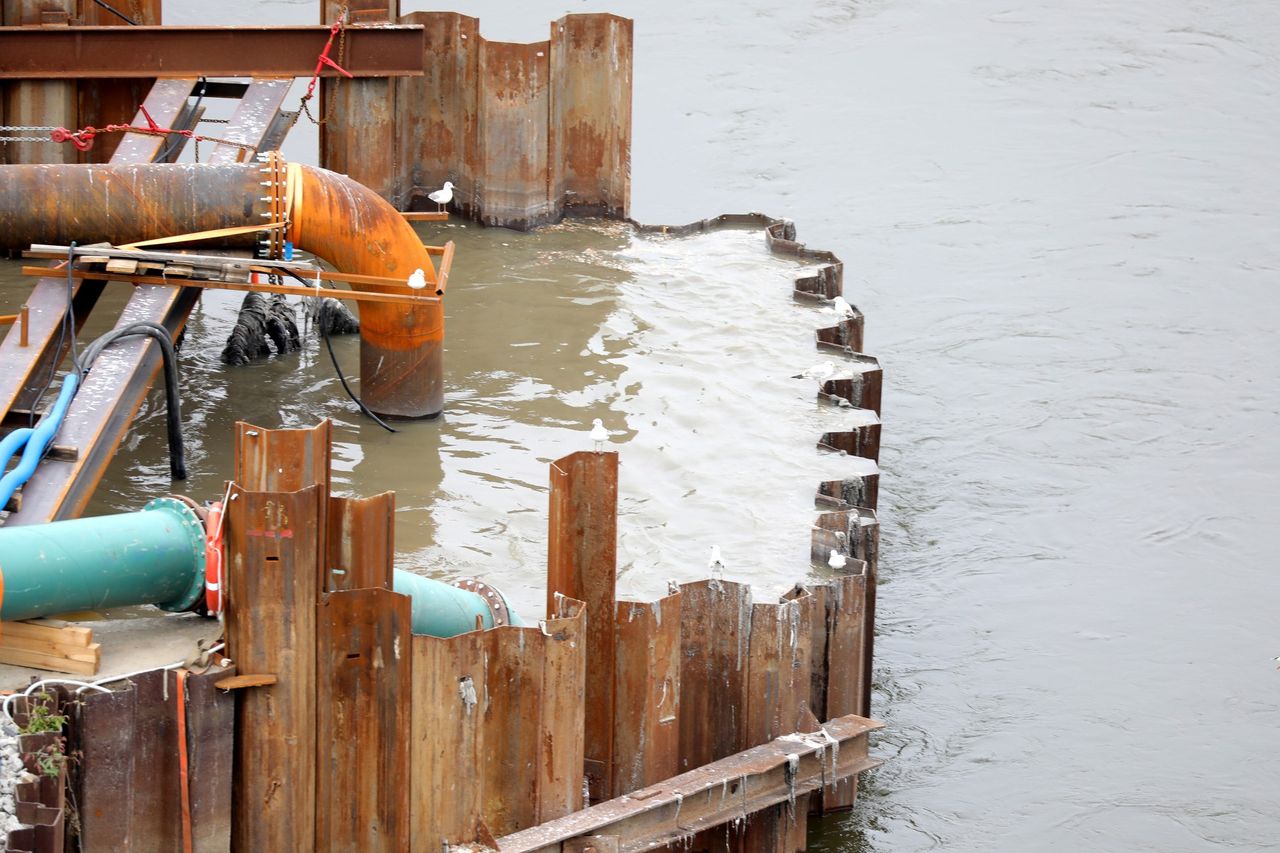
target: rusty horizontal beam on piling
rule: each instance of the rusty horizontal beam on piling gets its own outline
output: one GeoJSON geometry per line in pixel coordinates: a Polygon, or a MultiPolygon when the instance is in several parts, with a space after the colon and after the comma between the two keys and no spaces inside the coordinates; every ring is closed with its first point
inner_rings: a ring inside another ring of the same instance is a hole
{"type": "Polygon", "coordinates": [[[648,851],[699,832],[750,815],[881,764],[867,754],[867,732],[882,727],[880,722],[852,715],[824,723],[825,735],[787,735],[624,796],[547,823],[497,839],[502,853],[559,853],[572,849],[571,840],[593,835],[617,836],[620,851],[648,851]]]}
{"type": "MultiPolygon", "coordinates": [[[[116,27],[0,28],[0,79],[53,79],[187,77],[310,77],[329,36],[328,26],[240,27],[140,26],[116,27]]],[[[411,25],[348,27],[342,66],[354,77],[422,76],[424,67],[423,27],[411,25]]],[[[320,75],[337,76],[337,72],[326,66],[320,75]]]]}

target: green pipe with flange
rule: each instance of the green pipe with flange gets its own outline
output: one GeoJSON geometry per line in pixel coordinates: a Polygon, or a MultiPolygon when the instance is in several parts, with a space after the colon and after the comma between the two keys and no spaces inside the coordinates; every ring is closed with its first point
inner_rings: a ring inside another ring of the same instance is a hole
{"type": "MultiPolygon", "coordinates": [[[[145,604],[176,612],[192,610],[202,603],[205,577],[205,531],[203,523],[189,505],[175,498],[163,497],[147,502],[142,511],[25,526],[0,527],[0,620],[29,619],[76,611],[145,604]]],[[[448,637],[474,630],[478,622],[486,629],[499,624],[524,625],[499,592],[483,583],[463,581],[464,588],[396,569],[393,590],[411,597],[412,633],[448,637]]]]}
{"type": "Polygon", "coordinates": [[[161,497],[148,502],[141,511],[42,524],[0,528],[0,620],[27,619],[74,611],[152,603],[168,611],[190,610],[202,600],[204,581],[204,526],[191,507],[175,498],[161,497]]]}

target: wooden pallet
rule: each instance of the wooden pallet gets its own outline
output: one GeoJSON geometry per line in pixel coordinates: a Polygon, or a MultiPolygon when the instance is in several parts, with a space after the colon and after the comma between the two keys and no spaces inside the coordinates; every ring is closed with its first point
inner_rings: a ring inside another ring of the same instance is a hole
{"type": "Polygon", "coordinates": [[[82,675],[96,675],[100,664],[100,644],[93,642],[91,629],[56,620],[42,619],[38,620],[0,622],[0,663],[82,675]]]}

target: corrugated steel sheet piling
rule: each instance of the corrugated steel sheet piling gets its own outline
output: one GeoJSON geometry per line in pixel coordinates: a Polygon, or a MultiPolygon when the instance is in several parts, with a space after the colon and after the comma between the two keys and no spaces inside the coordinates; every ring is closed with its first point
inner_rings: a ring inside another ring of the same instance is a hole
{"type": "MultiPolygon", "coordinates": [[[[489,41],[481,36],[479,20],[451,12],[415,12],[400,18],[400,23],[424,26],[424,76],[397,79],[325,81],[336,95],[322,131],[321,162],[326,168],[349,173],[404,210],[431,204],[424,197],[448,180],[455,184],[454,210],[489,225],[526,229],[558,220],[567,214],[625,218],[629,211],[633,33],[631,20],[607,14],[568,15],[552,23],[548,40],[524,44],[489,41]],[[366,142],[371,132],[394,142],[371,151],[366,142]]],[[[351,7],[352,30],[396,18],[396,3],[371,1],[351,7]]],[[[325,2],[325,23],[332,21],[341,5],[325,2]]]]}

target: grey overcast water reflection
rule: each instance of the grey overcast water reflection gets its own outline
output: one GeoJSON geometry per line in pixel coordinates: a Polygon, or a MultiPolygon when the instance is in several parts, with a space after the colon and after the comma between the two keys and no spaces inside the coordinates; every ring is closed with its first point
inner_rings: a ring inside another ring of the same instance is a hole
{"type": "MultiPolygon", "coordinates": [[[[873,748],[890,761],[866,778],[855,811],[823,822],[812,850],[1132,851],[1273,850],[1280,846],[1280,584],[1270,530],[1276,516],[1280,233],[1280,6],[1273,2],[905,0],[591,3],[460,3],[490,38],[533,41],[564,11],[613,11],[636,18],[633,213],[642,222],[680,222],[755,208],[797,220],[801,239],[845,259],[847,296],[868,314],[868,349],[885,364],[883,537],[874,713],[888,724],[873,748]]],[[[539,606],[547,459],[579,446],[592,416],[605,419],[623,452],[625,588],[652,595],[666,578],[699,575],[712,536],[732,559],[731,571],[770,592],[794,578],[817,458],[811,444],[827,412],[786,376],[812,363],[811,314],[785,298],[791,265],[766,256],[757,234],[731,233],[685,241],[634,240],[621,228],[572,225],[529,236],[467,228],[449,301],[448,415],[392,436],[354,416],[318,351],[231,371],[215,360],[233,307],[212,299],[196,317],[184,360],[193,451],[191,494],[211,495],[227,472],[229,424],[238,416],[270,425],[337,419],[339,483],[354,492],[398,491],[400,560],[428,572],[479,573],[509,589],[523,608],[539,606]]],[[[154,394],[93,510],[130,509],[165,481],[163,416],[154,394]]],[[[171,24],[314,21],[316,3],[218,3],[165,3],[171,24]]],[[[314,135],[301,125],[285,153],[314,158],[314,135]]],[[[356,367],[354,340],[339,346],[348,371],[356,367]]]]}

